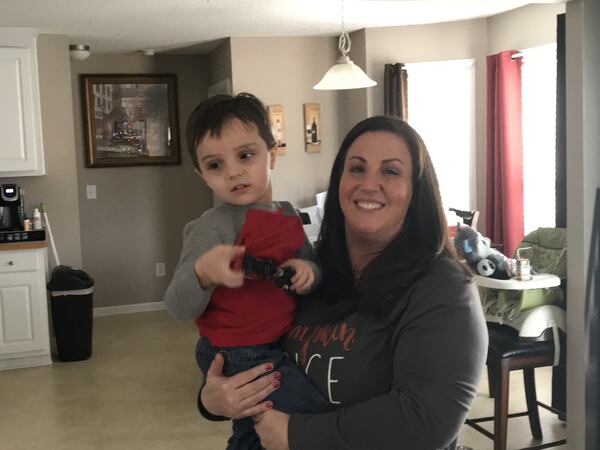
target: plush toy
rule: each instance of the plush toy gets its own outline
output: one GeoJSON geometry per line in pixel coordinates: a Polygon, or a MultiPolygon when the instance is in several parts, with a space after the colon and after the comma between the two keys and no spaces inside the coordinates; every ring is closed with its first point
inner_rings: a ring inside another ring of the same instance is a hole
{"type": "Polygon", "coordinates": [[[500,252],[490,247],[490,240],[482,235],[471,227],[458,225],[456,234],[454,240],[454,244],[458,255],[465,259],[468,264],[480,275],[500,279],[508,279],[514,276],[515,272],[516,262],[513,258],[508,258],[500,252]]]}

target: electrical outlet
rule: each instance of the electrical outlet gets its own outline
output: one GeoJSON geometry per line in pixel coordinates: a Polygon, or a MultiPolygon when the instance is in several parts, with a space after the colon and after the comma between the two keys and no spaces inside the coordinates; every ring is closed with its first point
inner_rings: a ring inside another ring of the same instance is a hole
{"type": "Polygon", "coordinates": [[[86,193],[87,199],[95,199],[97,198],[96,191],[96,185],[86,185],[86,193]]]}
{"type": "Polygon", "coordinates": [[[164,277],[165,275],[165,264],[164,262],[160,262],[155,264],[155,271],[156,277],[164,277]]]}

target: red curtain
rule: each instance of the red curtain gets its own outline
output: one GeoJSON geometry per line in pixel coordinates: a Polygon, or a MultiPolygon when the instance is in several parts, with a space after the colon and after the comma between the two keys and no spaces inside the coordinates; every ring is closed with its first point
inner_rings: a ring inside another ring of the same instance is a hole
{"type": "Polygon", "coordinates": [[[505,51],[487,58],[487,171],[486,194],[486,232],[492,243],[503,244],[502,252],[511,257],[524,234],[523,207],[522,116],[521,91],[521,73],[522,57],[511,58],[515,51],[505,51]]]}

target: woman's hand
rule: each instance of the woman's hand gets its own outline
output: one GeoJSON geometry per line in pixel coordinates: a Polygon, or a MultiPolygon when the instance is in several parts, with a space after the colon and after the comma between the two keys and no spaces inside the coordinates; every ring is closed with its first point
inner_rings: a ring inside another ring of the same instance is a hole
{"type": "Polygon", "coordinates": [[[288,433],[288,429],[289,415],[276,410],[268,410],[252,418],[255,420],[255,432],[259,435],[262,446],[267,450],[289,450],[288,433]]]}
{"type": "Polygon", "coordinates": [[[258,415],[272,408],[272,402],[263,400],[280,385],[279,379],[281,375],[277,372],[264,375],[273,369],[272,364],[263,364],[230,377],[223,376],[223,369],[224,359],[221,354],[217,354],[207,372],[205,385],[201,392],[201,402],[205,409],[212,414],[237,419],[258,415]]]}

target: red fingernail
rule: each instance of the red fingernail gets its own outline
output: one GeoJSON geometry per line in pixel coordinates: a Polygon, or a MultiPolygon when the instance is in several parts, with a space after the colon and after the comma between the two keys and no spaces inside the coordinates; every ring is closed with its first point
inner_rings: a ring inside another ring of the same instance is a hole
{"type": "Polygon", "coordinates": [[[273,407],[273,403],[269,401],[270,402],[266,402],[265,407],[270,409],[271,408],[273,407]]]}
{"type": "Polygon", "coordinates": [[[281,376],[280,372],[274,372],[274,374],[273,374],[275,378],[276,379],[280,379],[281,377],[281,376]]]}
{"type": "Polygon", "coordinates": [[[270,363],[269,363],[265,365],[265,370],[267,371],[271,371],[273,369],[273,365],[270,363]]]}
{"type": "Polygon", "coordinates": [[[273,387],[278,388],[280,386],[280,382],[276,380],[277,381],[275,381],[272,383],[273,387]]]}

